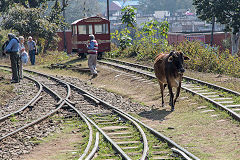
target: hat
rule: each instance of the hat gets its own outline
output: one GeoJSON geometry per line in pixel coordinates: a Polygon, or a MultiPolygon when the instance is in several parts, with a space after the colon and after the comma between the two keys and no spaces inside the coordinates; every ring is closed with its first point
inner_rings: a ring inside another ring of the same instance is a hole
{"type": "Polygon", "coordinates": [[[11,39],[17,37],[12,33],[8,33],[8,37],[11,41],[11,39]]]}
{"type": "Polygon", "coordinates": [[[90,34],[89,37],[92,41],[93,40],[95,39],[95,36],[92,34],[90,34]]]}

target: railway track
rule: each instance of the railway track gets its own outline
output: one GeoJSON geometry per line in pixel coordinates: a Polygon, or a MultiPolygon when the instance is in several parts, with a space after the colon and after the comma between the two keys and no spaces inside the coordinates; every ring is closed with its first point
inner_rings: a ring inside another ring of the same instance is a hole
{"type": "MultiPolygon", "coordinates": [[[[1,126],[0,131],[0,159],[10,159],[15,157],[15,159],[18,154],[27,153],[29,152],[25,149],[33,148],[31,147],[35,143],[30,141],[35,141],[35,138],[45,137],[51,132],[55,131],[55,125],[58,125],[59,122],[53,119],[52,120],[52,115],[62,113],[64,113],[60,115],[66,116],[72,113],[63,109],[65,103],[59,95],[54,91],[45,85],[36,80],[29,77],[30,76],[25,76],[25,78],[29,79],[35,82],[38,86],[39,90],[32,100],[31,100],[23,107],[18,110],[0,117],[0,122],[1,126]],[[47,92],[43,92],[44,89],[47,92]],[[55,121],[58,124],[54,124],[55,121]],[[14,147],[13,145],[12,141],[14,143],[14,147]]],[[[62,92],[61,88],[58,92],[62,92]]],[[[60,87],[58,85],[55,89],[60,87]]],[[[68,95],[67,93],[64,95],[68,95]]]]}
{"type": "Polygon", "coordinates": [[[11,101],[4,106],[0,111],[0,117],[2,117],[5,115],[9,114],[13,112],[16,112],[17,110],[21,110],[21,108],[25,108],[27,107],[26,103],[28,100],[30,105],[30,103],[34,103],[32,102],[37,99],[42,90],[42,86],[38,83],[31,79],[27,79],[27,78],[22,82],[25,84],[18,85],[16,89],[14,89],[14,92],[18,93],[17,94],[12,101],[11,101]],[[18,102],[17,107],[15,104],[14,100],[17,100],[18,102]]]}
{"type": "Polygon", "coordinates": [[[0,126],[1,124],[0,133],[0,158],[4,160],[5,159],[12,159],[16,158],[19,154],[28,153],[28,149],[29,150],[34,146],[34,142],[30,142],[37,138],[46,137],[49,133],[55,131],[55,125],[59,125],[57,121],[50,119],[52,115],[58,112],[62,112],[60,110],[65,103],[62,103],[57,105],[55,99],[60,99],[56,93],[50,89],[42,84],[38,81],[27,76],[24,77],[32,81],[37,85],[39,89],[36,95],[26,104],[22,107],[16,111],[11,112],[13,113],[8,113],[0,117],[0,126]],[[48,91],[43,93],[43,90],[48,91]],[[49,96],[54,94],[54,97],[49,96]]]}
{"type": "MultiPolygon", "coordinates": [[[[166,137],[138,120],[120,109],[116,107],[111,105],[86,91],[72,84],[69,84],[73,89],[81,93],[84,97],[88,98],[96,104],[93,106],[86,103],[87,107],[77,105],[80,97],[76,96],[78,99],[73,98],[72,100],[76,102],[76,108],[80,106],[79,110],[83,111],[88,120],[98,129],[113,146],[117,151],[119,155],[122,159],[177,159],[180,157],[171,157],[173,151],[179,155],[179,154],[187,159],[193,158],[194,159],[200,159],[195,156],[166,137]],[[96,109],[96,105],[102,109],[96,109]]],[[[108,154],[110,155],[101,155],[96,158],[103,159],[118,159],[114,153],[114,155],[108,154]]]]}
{"type": "MultiPolygon", "coordinates": [[[[36,75],[40,75],[59,83],[65,88],[66,93],[57,94],[65,89],[54,91],[52,90],[60,87],[58,86],[51,89],[45,86],[50,83],[49,82],[44,85],[41,83],[43,87],[53,94],[58,101],[58,107],[50,113],[44,116],[45,119],[56,112],[57,110],[64,109],[72,113],[72,116],[78,117],[87,124],[89,132],[89,139],[86,147],[79,159],[90,159],[93,157],[96,159],[167,159],[178,159],[182,158],[187,159],[200,159],[195,156],[171,140],[138,120],[117,107],[113,106],[106,102],[94,96],[86,91],[71,83],[65,82],[55,77],[46,75],[41,73],[28,70],[25,71],[33,73],[36,75]],[[98,133],[94,134],[93,132],[93,128],[102,134],[105,139],[109,142],[114,149],[109,148],[109,152],[105,152],[106,148],[99,148],[98,154],[96,154],[99,142],[99,138],[98,133]],[[95,134],[96,141],[91,152],[90,149],[93,144],[93,138],[95,134]]],[[[52,82],[50,86],[56,86],[52,82]]],[[[35,121],[33,125],[39,123],[35,121]]],[[[28,124],[25,128],[29,127],[28,124]]]]}
{"type": "MultiPolygon", "coordinates": [[[[225,111],[231,116],[238,121],[240,121],[240,103],[238,98],[240,95],[240,93],[223,87],[196,79],[184,76],[183,78],[182,89],[183,89],[191,93],[199,96],[210,102],[220,109],[225,111]]],[[[156,78],[153,72],[153,68],[150,67],[137,64],[121,61],[114,59],[105,59],[103,60],[98,60],[98,63],[111,66],[120,69],[127,71],[136,73],[148,78],[149,79],[156,79],[156,78]]]]}

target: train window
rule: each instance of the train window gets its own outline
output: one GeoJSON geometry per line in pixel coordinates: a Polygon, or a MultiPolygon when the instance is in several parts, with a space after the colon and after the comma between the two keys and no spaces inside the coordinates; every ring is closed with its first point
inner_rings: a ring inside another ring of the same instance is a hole
{"type": "Polygon", "coordinates": [[[95,34],[108,34],[108,24],[95,24],[94,28],[95,26],[95,34]]]}
{"type": "Polygon", "coordinates": [[[75,25],[73,25],[72,28],[73,31],[72,32],[73,35],[76,35],[77,33],[77,26],[75,25]]]}
{"type": "Polygon", "coordinates": [[[108,28],[108,24],[105,24],[105,33],[108,34],[109,33],[108,28]]]}
{"type": "Polygon", "coordinates": [[[92,34],[93,33],[92,29],[92,25],[78,25],[78,30],[79,34],[92,34]]]}
{"type": "Polygon", "coordinates": [[[95,34],[102,34],[102,29],[103,31],[102,26],[102,24],[96,24],[94,25],[95,29],[94,27],[95,31],[95,34]]]}
{"type": "Polygon", "coordinates": [[[93,34],[92,25],[88,25],[88,34],[93,34]]]}
{"type": "Polygon", "coordinates": [[[78,34],[86,34],[87,33],[87,29],[86,25],[78,25],[78,34]]]}

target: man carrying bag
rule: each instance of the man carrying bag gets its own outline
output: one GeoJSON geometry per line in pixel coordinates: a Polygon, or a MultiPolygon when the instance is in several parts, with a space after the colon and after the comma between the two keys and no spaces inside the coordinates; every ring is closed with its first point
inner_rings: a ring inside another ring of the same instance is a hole
{"type": "Polygon", "coordinates": [[[19,41],[14,34],[10,33],[8,34],[9,42],[5,49],[4,48],[4,52],[10,54],[11,65],[12,71],[12,78],[11,83],[18,83],[20,81],[19,76],[19,62],[20,58],[19,51],[20,48],[19,41]]]}

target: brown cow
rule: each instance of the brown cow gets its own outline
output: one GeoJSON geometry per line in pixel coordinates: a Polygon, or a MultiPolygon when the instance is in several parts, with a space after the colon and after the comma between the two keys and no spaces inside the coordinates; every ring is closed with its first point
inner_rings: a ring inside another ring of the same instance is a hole
{"type": "Polygon", "coordinates": [[[162,53],[157,56],[154,63],[154,71],[159,83],[161,91],[162,99],[162,106],[164,106],[164,99],[163,92],[166,86],[168,85],[168,86],[170,97],[169,105],[171,106],[171,111],[174,111],[174,106],[176,101],[179,96],[180,92],[181,84],[182,77],[185,70],[183,66],[183,62],[184,60],[188,60],[190,59],[181,52],[170,51],[172,52],[169,54],[162,54],[162,53]],[[174,100],[173,102],[174,95],[172,91],[173,86],[177,88],[176,96],[174,100]]]}

